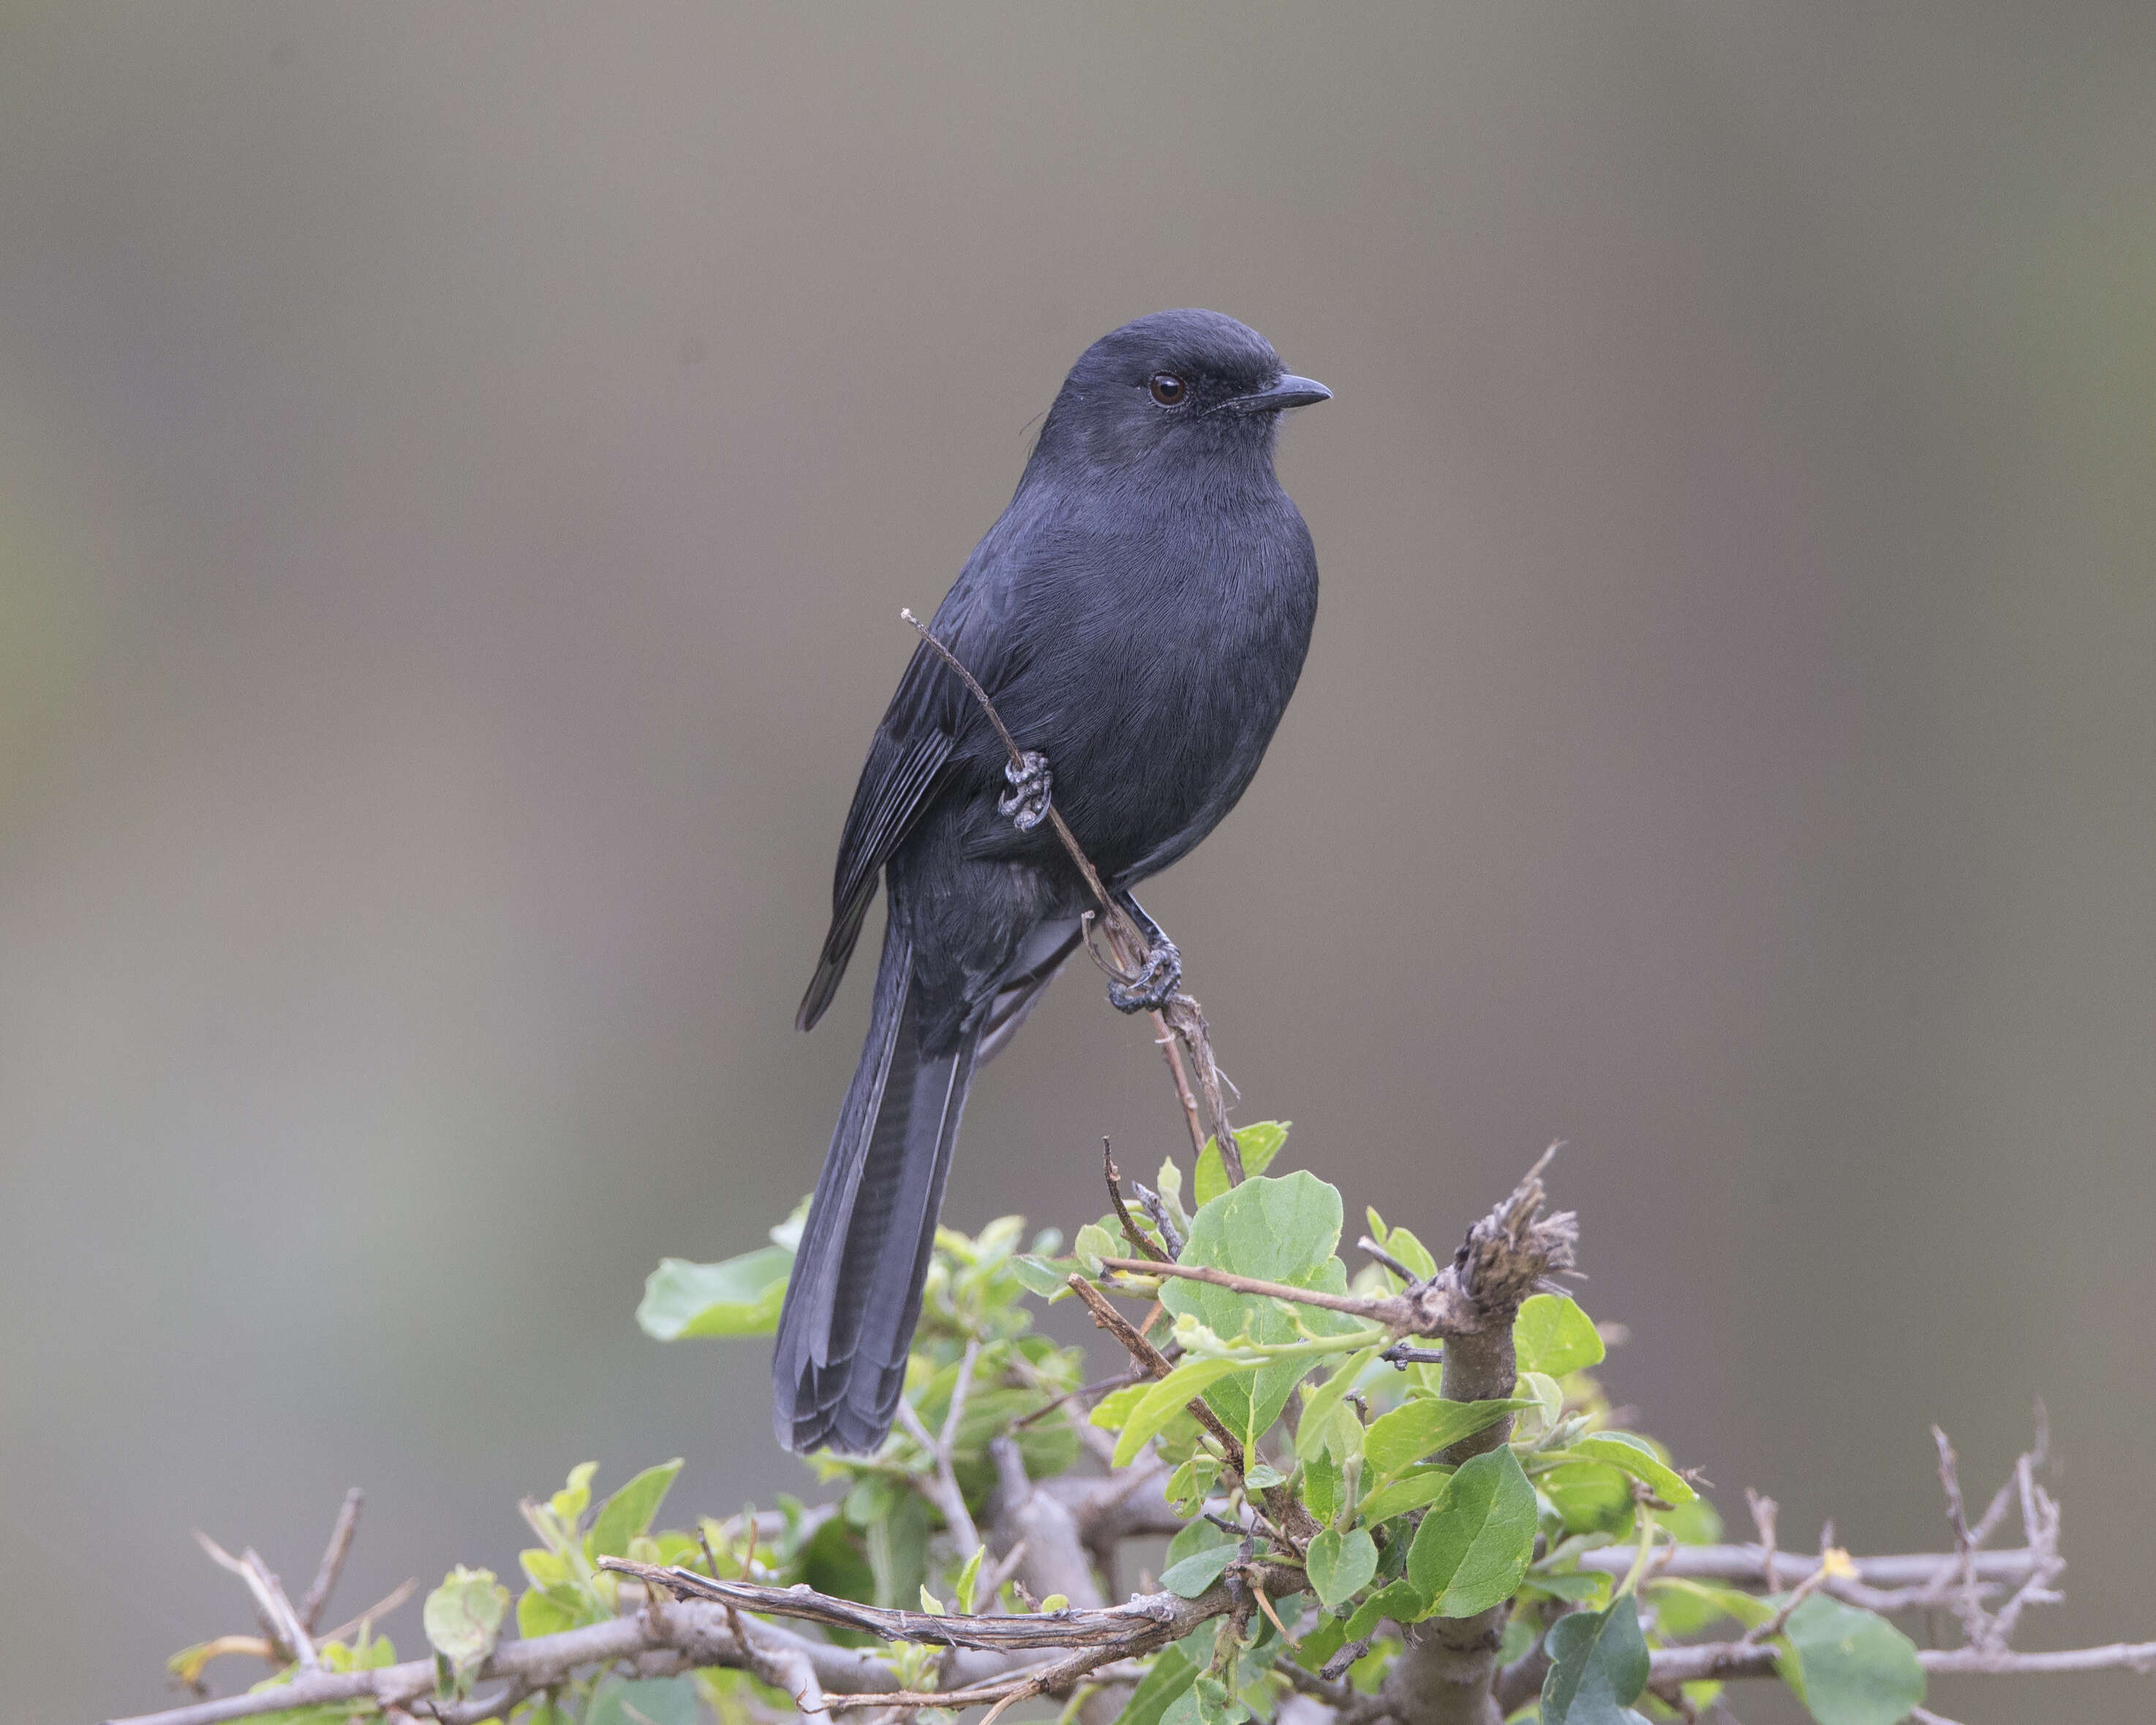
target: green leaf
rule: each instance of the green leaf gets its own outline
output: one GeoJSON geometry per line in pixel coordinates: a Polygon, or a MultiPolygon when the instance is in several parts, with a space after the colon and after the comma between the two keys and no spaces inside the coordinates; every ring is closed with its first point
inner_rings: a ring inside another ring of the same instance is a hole
{"type": "Polygon", "coordinates": [[[1636,1599],[1627,1594],[1601,1613],[1575,1613],[1560,1619],[1548,1632],[1545,1645],[1553,1661],[1542,1694],[1542,1725],[1626,1725],[1628,1708],[1644,1690],[1650,1673],[1649,1653],[1639,1625],[1636,1599]]]}
{"type": "Polygon", "coordinates": [[[596,1461],[587,1461],[578,1465],[572,1469],[564,1488],[552,1496],[550,1507],[565,1527],[573,1528],[580,1520],[590,1501],[590,1483],[598,1469],[596,1461]]]}
{"type": "Polygon", "coordinates": [[[1337,1609],[1367,1585],[1375,1574],[1378,1555],[1373,1541],[1367,1530],[1358,1527],[1344,1533],[1328,1527],[1312,1538],[1307,1550],[1306,1570],[1314,1591],[1327,1609],[1337,1609]]]}
{"type": "Polygon", "coordinates": [[[1353,1354],[1336,1372],[1307,1393],[1296,1431],[1296,1454],[1306,1460],[1323,1444],[1325,1419],[1356,1383],[1381,1349],[1374,1346],[1353,1354]]]}
{"type": "Polygon", "coordinates": [[[1563,1520],[1566,1531],[1571,1533],[1594,1532],[1614,1535],[1630,1522],[1634,1510],[1630,1480],[1620,1469],[1599,1462],[1579,1461],[1555,1466],[1537,1473],[1537,1482],[1563,1520]]]}
{"type": "Polygon", "coordinates": [[[1484,1429],[1512,1412],[1533,1404],[1521,1398],[1460,1403],[1419,1397],[1372,1422],[1365,1434],[1364,1453],[1370,1472],[1378,1480],[1389,1479],[1434,1453],[1484,1429]]]}
{"type": "Polygon", "coordinates": [[[1347,1641],[1346,1625],[1341,1619],[1321,1614],[1315,1625],[1295,1644],[1293,1656],[1296,1663],[1306,1671],[1317,1671],[1347,1641]]]}
{"type": "Polygon", "coordinates": [[[1301,1496],[1313,1517],[1321,1523],[1330,1523],[1338,1512],[1343,1490],[1342,1472],[1337,1464],[1322,1449],[1305,1462],[1301,1471],[1301,1496]]]}
{"type": "Polygon", "coordinates": [[[1200,1207],[1232,1189],[1215,1139],[1209,1136],[1198,1156],[1194,1182],[1194,1199],[1200,1207]]]}
{"type": "Polygon", "coordinates": [[[647,1533],[659,1507],[684,1465],[681,1458],[642,1470],[613,1493],[599,1509],[587,1543],[593,1558],[627,1556],[630,1540],[647,1533]]]}
{"type": "Polygon", "coordinates": [[[1657,1455],[1646,1440],[1630,1433],[1604,1432],[1583,1436],[1572,1444],[1569,1455],[1614,1466],[1645,1483],[1658,1497],[1673,1506],[1689,1504],[1698,1496],[1694,1488],[1657,1455]]]}
{"type": "Polygon", "coordinates": [[[1614,1577],[1602,1573],[1568,1571],[1547,1573],[1531,1570],[1524,1583],[1526,1589],[1573,1604],[1592,1601],[1598,1610],[1606,1604],[1616,1583],[1614,1577]]]}
{"type": "Polygon", "coordinates": [[[1408,1556],[1408,1575],[1436,1616],[1471,1616],[1504,1600],[1518,1587],[1532,1558],[1537,1522],[1536,1495],[1510,1447],[1502,1447],[1460,1465],[1423,1519],[1408,1556]]]}
{"type": "Polygon", "coordinates": [[[1392,1228],[1382,1243],[1389,1252],[1412,1270],[1419,1280],[1428,1280],[1435,1275],[1438,1266],[1433,1255],[1414,1234],[1404,1227],[1392,1228]]]}
{"type": "Polygon", "coordinates": [[[1160,1578],[1162,1587],[1183,1599],[1195,1599],[1205,1593],[1218,1581],[1240,1547],[1235,1543],[1229,1542],[1203,1549],[1168,1565],[1160,1578]]]}
{"type": "Polygon", "coordinates": [[[1646,1583],[1656,1607],[1659,1634],[1666,1638],[1691,1635],[1726,1618],[1735,1619],[1749,1630],[1770,1620],[1775,1609],[1758,1596],[1732,1587],[1702,1583],[1686,1578],[1663,1577],[1654,1578],[1646,1583]]]}
{"type": "Polygon", "coordinates": [[[1239,1537],[1209,1520],[1193,1519],[1170,1538],[1164,1559],[1171,1564],[1193,1554],[1221,1546],[1234,1547],[1239,1543],[1239,1537]]]}
{"type": "Polygon", "coordinates": [[[1427,1602],[1411,1581],[1397,1580],[1375,1593],[1360,1604],[1346,1624],[1341,1643],[1360,1640],[1371,1634],[1379,1622],[1389,1617],[1404,1623],[1418,1620],[1426,1614],[1427,1602]]]}
{"type": "Polygon", "coordinates": [[[1907,1636],[1877,1614],[1816,1593],[1803,1601],[1789,1619],[1783,1638],[1782,1674],[1820,1725],[1894,1725],[1924,1700],[1926,1680],[1914,1646],[1907,1636]]]}
{"type": "Polygon", "coordinates": [[[1159,1725],[1168,1707],[1190,1689],[1199,1669],[1173,1645],[1163,1650],[1132,1694],[1115,1725],[1159,1725]]]}
{"type": "Polygon", "coordinates": [[[1200,1671],[1188,1692],[1171,1707],[1163,1718],[1163,1725],[1237,1725],[1250,1717],[1250,1710],[1231,1693],[1227,1685],[1208,1671],[1200,1671]]]}
{"type": "Polygon", "coordinates": [[[1514,1345],[1520,1370],[1537,1370],[1555,1377],[1602,1362],[1606,1350],[1591,1321],[1573,1300],[1563,1295],[1534,1295],[1522,1304],[1514,1325],[1514,1345]]]}
{"type": "Polygon", "coordinates": [[[961,1614],[973,1615],[975,1597],[979,1573],[985,1552],[985,1545],[980,1545],[963,1567],[956,1582],[955,1593],[961,1614]]]}
{"type": "Polygon", "coordinates": [[[774,1333],[793,1258],[792,1251],[769,1245],[716,1264],[700,1264],[674,1258],[665,1258],[649,1277],[635,1317],[644,1333],[663,1341],[701,1336],[763,1336],[774,1333]]]}
{"type": "Polygon", "coordinates": [[[423,1627],[429,1644],[461,1677],[474,1672],[495,1649],[510,1599],[509,1591],[490,1569],[470,1570],[460,1565],[448,1573],[443,1583],[429,1594],[423,1606],[423,1627]]]}
{"type": "Polygon", "coordinates": [[[1358,1508],[1363,1520],[1375,1526],[1428,1504],[1441,1495],[1453,1470],[1445,1465],[1414,1470],[1368,1494],[1358,1508]]]}
{"type": "Polygon", "coordinates": [[[1015,1254],[1009,1261],[1013,1272],[1024,1289],[1038,1296],[1052,1299],[1069,1291],[1066,1277],[1078,1267],[1074,1261],[1066,1268],[1045,1255],[1036,1254],[1015,1254]]]}
{"type": "Polygon", "coordinates": [[[1233,1361],[1195,1357],[1181,1362],[1167,1377],[1154,1383],[1132,1408],[1122,1428],[1114,1452],[1113,1466],[1126,1467],[1137,1457],[1145,1443],[1166,1426],[1171,1419],[1212,1385],[1241,1370],[1233,1361]]]}
{"type": "MultiPolygon", "coordinates": [[[[1342,1224],[1342,1205],[1337,1190],[1305,1171],[1280,1179],[1256,1176],[1202,1206],[1194,1218],[1183,1262],[1308,1289],[1344,1294],[1347,1285],[1345,1268],[1333,1254],[1342,1224]]],[[[1195,1316],[1223,1338],[1232,1339],[1245,1331],[1258,1342],[1279,1343],[1301,1339],[1298,1321],[1315,1334],[1337,1334],[1357,1328],[1351,1319],[1321,1309],[1303,1307],[1292,1317],[1275,1300],[1246,1296],[1203,1282],[1175,1279],[1162,1287],[1161,1300],[1172,1315],[1195,1316]]],[[[1276,1421],[1294,1386],[1309,1369],[1307,1359],[1290,1357],[1225,1379],[1208,1391],[1206,1399],[1231,1430],[1251,1444],[1276,1421]]]]}
{"type": "Polygon", "coordinates": [[[1090,1416],[1090,1424],[1110,1430],[1120,1429],[1154,1385],[1149,1381],[1122,1387],[1106,1394],[1096,1404],[1090,1416]]]}
{"type": "Polygon", "coordinates": [[[1564,1393],[1558,1380],[1543,1372],[1530,1370],[1520,1372],[1514,1390],[1520,1398],[1533,1403],[1543,1432],[1553,1429],[1563,1417],[1564,1393]]]}
{"type": "Polygon", "coordinates": [[[1179,1516],[1194,1516],[1217,1482],[1220,1466],[1219,1460],[1200,1450],[1175,1469],[1164,1489],[1164,1496],[1179,1516]]]}
{"type": "Polygon", "coordinates": [[[586,1715],[586,1725],[697,1725],[701,1712],[696,1686],[686,1676],[635,1681],[610,1681],[598,1691],[586,1715]]]}
{"type": "Polygon", "coordinates": [[[1133,1255],[1135,1249],[1129,1243],[1096,1223],[1089,1223],[1080,1228],[1074,1243],[1074,1254],[1090,1274],[1101,1274],[1101,1259],[1109,1257],[1122,1258],[1133,1255]]]}
{"type": "MultiPolygon", "coordinates": [[[[1284,1144],[1291,1123],[1268,1121],[1235,1129],[1235,1135],[1246,1177],[1262,1174],[1284,1144]]],[[[1208,1138],[1198,1160],[1194,1185],[1194,1201],[1199,1207],[1230,1188],[1216,1136],[1208,1138]]]]}
{"type": "Polygon", "coordinates": [[[518,1599],[516,1612],[519,1635],[527,1640],[579,1626],[586,1621],[595,1620],[595,1614],[578,1592],[567,1587],[528,1588],[518,1599]]]}

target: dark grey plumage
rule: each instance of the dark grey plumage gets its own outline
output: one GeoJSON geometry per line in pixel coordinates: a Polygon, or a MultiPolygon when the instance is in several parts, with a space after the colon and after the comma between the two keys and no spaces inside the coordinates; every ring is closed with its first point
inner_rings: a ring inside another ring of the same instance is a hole
{"type": "MultiPolygon", "coordinates": [[[[1020,745],[1047,757],[1055,803],[1110,887],[1121,893],[1188,853],[1233,806],[1253,775],[1297,681],[1314,620],[1317,581],[1312,539],[1272,466],[1279,410],[1327,399],[1322,387],[1290,375],[1256,332],[1214,312],[1185,309],[1136,320],[1082,354],[1049,412],[1012,502],[966,564],[930,626],[984,687],[1020,745]]],[[[890,905],[870,1032],[817,1187],[786,1297],[774,1359],[775,1431],[790,1450],[873,1450],[895,1413],[960,1115],[974,1068],[1001,1046],[1075,948],[1086,892],[1046,823],[1022,832],[997,806],[1008,790],[1004,747],[960,682],[925,645],[915,652],[871,745],[840,842],[831,927],[797,1021],[809,1028],[830,1004],[880,877],[890,905]]]]}

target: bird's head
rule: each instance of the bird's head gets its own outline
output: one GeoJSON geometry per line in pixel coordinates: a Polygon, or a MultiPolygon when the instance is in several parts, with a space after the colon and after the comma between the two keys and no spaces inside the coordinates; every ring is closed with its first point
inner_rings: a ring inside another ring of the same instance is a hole
{"type": "Polygon", "coordinates": [[[1234,319],[1210,311],[1186,309],[1160,312],[1127,323],[1092,344],[1073,367],[1043,425],[1036,456],[1056,462],[1074,460],[1095,467],[1127,468],[1156,459],[1232,460],[1239,456],[1269,461],[1281,411],[1331,399],[1323,384],[1287,373],[1273,348],[1257,332],[1234,319]]]}

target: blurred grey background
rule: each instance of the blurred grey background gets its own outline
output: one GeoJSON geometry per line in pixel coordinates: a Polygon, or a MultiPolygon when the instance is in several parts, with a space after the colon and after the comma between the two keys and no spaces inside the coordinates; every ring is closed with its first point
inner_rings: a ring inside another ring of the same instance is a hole
{"type": "MultiPolygon", "coordinates": [[[[1927,1423],[1946,1424],[1986,1492],[2046,1398],[2064,1460],[2070,1599],[2035,1640],[2156,1635],[2145,1594],[2156,1210],[2156,14],[2148,6],[835,8],[23,5],[0,13],[0,1641],[13,1718],[82,1719],[158,1703],[165,1654],[249,1617],[188,1537],[198,1526],[305,1578],[345,1486],[371,1492],[346,1605],[462,1560],[513,1568],[519,1494],[685,1453],[682,1506],[725,1511],[806,1480],[770,1443],[762,1346],[648,1343],[630,1316],[656,1258],[745,1250],[811,1183],[866,1013],[860,978],[818,1036],[789,1027],[826,914],[829,859],[868,734],[911,646],[896,610],[931,607],[1013,486],[1036,416],[1084,344],[1132,315],[1200,303],[1249,320],[1339,398],[1287,428],[1281,466],[1318,543],[1325,597],[1302,691],[1241,811],[1154,892],[1254,1118],[1292,1117],[1291,1153],[1444,1243],[1556,1137],[1558,1192],[1584,1212],[1590,1310],[1635,1327],[1612,1382],[1741,1518],[1748,1482],[1782,1499],[1787,1542],[1935,1547],[1943,1536],[1927,1423]]],[[[1096,1215],[1100,1135],[1143,1168],[1180,1139],[1155,1052],[1076,970],[975,1092],[950,1218],[1096,1215]]],[[[2151,1692],[2124,1678],[1936,1692],[1971,1723],[2139,1713],[2151,1692]]]]}

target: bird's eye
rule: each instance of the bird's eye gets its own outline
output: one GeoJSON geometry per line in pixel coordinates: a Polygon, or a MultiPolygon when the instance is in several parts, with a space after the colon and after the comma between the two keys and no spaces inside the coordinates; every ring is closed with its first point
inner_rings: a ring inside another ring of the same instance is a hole
{"type": "Polygon", "coordinates": [[[1187,391],[1183,380],[1170,373],[1155,373],[1149,381],[1149,391],[1153,399],[1162,405],[1171,407],[1180,405],[1185,399],[1187,391]]]}

